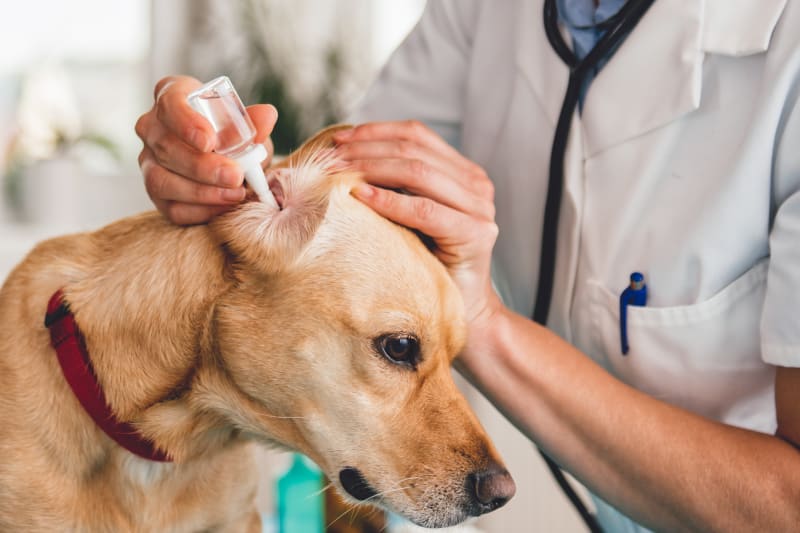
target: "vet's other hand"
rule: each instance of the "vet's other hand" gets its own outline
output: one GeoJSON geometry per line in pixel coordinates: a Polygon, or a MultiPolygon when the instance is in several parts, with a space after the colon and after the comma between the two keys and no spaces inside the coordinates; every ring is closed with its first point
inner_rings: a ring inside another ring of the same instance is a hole
{"type": "MultiPolygon", "coordinates": [[[[206,222],[215,215],[230,209],[244,199],[243,173],[233,161],[212,152],[217,138],[207,120],[189,106],[186,99],[191,92],[202,85],[200,81],[187,76],[172,76],[161,79],[155,86],[153,107],[139,118],[134,129],[145,145],[138,158],[148,194],[160,212],[176,224],[193,224],[206,222]]],[[[267,144],[268,153],[272,155],[272,144],[269,136],[277,119],[277,111],[272,105],[252,105],[247,110],[257,130],[255,142],[267,144]]]]}
{"type": "Polygon", "coordinates": [[[435,253],[448,269],[461,290],[465,302],[468,319],[473,326],[488,319],[501,304],[491,286],[490,271],[491,253],[499,231],[495,222],[494,187],[483,169],[463,156],[424,124],[414,121],[370,123],[336,133],[334,139],[341,157],[363,171],[369,184],[355,189],[354,194],[380,214],[402,225],[416,229],[434,239],[436,246],[435,253]],[[401,189],[411,194],[400,194],[387,189],[401,189]]]}

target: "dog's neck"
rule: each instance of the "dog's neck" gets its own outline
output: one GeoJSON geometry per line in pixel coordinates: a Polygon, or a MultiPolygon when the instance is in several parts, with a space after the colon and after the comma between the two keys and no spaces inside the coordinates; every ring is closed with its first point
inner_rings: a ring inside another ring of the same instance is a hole
{"type": "Polygon", "coordinates": [[[237,431],[220,416],[198,404],[197,396],[210,403],[215,394],[232,394],[223,368],[215,352],[213,326],[215,304],[233,282],[227,271],[226,255],[207,226],[183,227],[172,226],[156,214],[148,214],[114,223],[94,234],[96,245],[84,276],[65,287],[66,298],[85,337],[90,358],[111,408],[120,420],[129,421],[142,428],[143,434],[178,460],[192,456],[200,450],[223,444],[236,436],[237,431]],[[198,379],[204,384],[200,393],[193,390],[198,379]]]}

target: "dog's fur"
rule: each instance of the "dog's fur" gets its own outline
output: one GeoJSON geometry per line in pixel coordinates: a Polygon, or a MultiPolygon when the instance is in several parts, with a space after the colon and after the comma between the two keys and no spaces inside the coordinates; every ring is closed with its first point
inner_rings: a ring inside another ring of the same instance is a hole
{"type": "Polygon", "coordinates": [[[338,474],[344,467],[356,467],[379,494],[375,502],[427,526],[443,526],[462,520],[467,514],[465,479],[472,473],[499,464],[496,453],[450,377],[449,365],[465,337],[461,297],[442,266],[412,233],[381,218],[350,195],[360,176],[339,164],[331,154],[330,128],[302,147],[270,175],[284,208],[276,212],[252,200],[204,226],[177,227],[155,212],[124,219],[94,232],[57,238],[38,245],[11,274],[0,292],[0,531],[261,531],[254,505],[256,481],[251,448],[253,441],[299,450],[314,459],[338,487],[338,474]],[[173,464],[153,462],[133,456],[102,433],[82,408],[63,377],[43,321],[48,298],[61,287],[85,337],[89,356],[111,407],[119,419],[130,422],[174,460],[173,464]],[[416,370],[392,363],[375,349],[375,339],[390,333],[413,334],[420,342],[422,356],[416,370]]]}

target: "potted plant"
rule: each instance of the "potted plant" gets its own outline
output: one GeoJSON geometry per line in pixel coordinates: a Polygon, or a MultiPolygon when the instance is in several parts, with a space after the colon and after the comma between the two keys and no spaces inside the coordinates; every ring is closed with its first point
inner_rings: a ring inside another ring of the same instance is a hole
{"type": "Polygon", "coordinates": [[[102,156],[119,162],[120,157],[117,147],[110,139],[96,132],[84,131],[77,103],[65,75],[56,67],[48,66],[32,73],[23,85],[17,110],[15,131],[7,148],[6,165],[4,176],[4,191],[16,220],[33,223],[76,223],[81,210],[81,187],[88,162],[102,156]]]}

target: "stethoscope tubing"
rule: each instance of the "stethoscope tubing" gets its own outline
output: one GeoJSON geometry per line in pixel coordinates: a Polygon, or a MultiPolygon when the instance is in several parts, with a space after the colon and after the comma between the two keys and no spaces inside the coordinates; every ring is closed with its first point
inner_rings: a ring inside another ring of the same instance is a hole
{"type": "MultiPolygon", "coordinates": [[[[543,220],[540,255],[539,277],[532,319],[542,325],[546,325],[551,305],[557,250],[558,222],[563,191],[565,157],[572,119],[580,99],[581,90],[588,76],[604,58],[610,58],[641,19],[655,0],[629,0],[618,13],[602,24],[607,31],[585,58],[579,61],[564,39],[558,24],[558,12],[555,0],[545,0],[543,17],[546,35],[555,52],[570,69],[569,79],[555,131],[551,150],[548,183],[543,220]]],[[[578,512],[591,533],[603,533],[602,527],[566,479],[559,466],[543,451],[539,450],[549,469],[561,488],[578,512]]]]}
{"type": "Polygon", "coordinates": [[[546,324],[551,304],[557,243],[557,230],[563,186],[564,162],[572,118],[577,107],[581,89],[587,77],[602,59],[614,53],[625,38],[633,29],[655,0],[629,0],[615,17],[618,23],[610,28],[588,55],[580,62],[566,43],[558,26],[558,12],[554,0],[545,0],[544,9],[544,18],[546,34],[552,47],[570,69],[569,81],[558,119],[551,148],[549,174],[542,230],[539,277],[534,308],[532,315],[533,320],[541,324],[546,324]]]}

